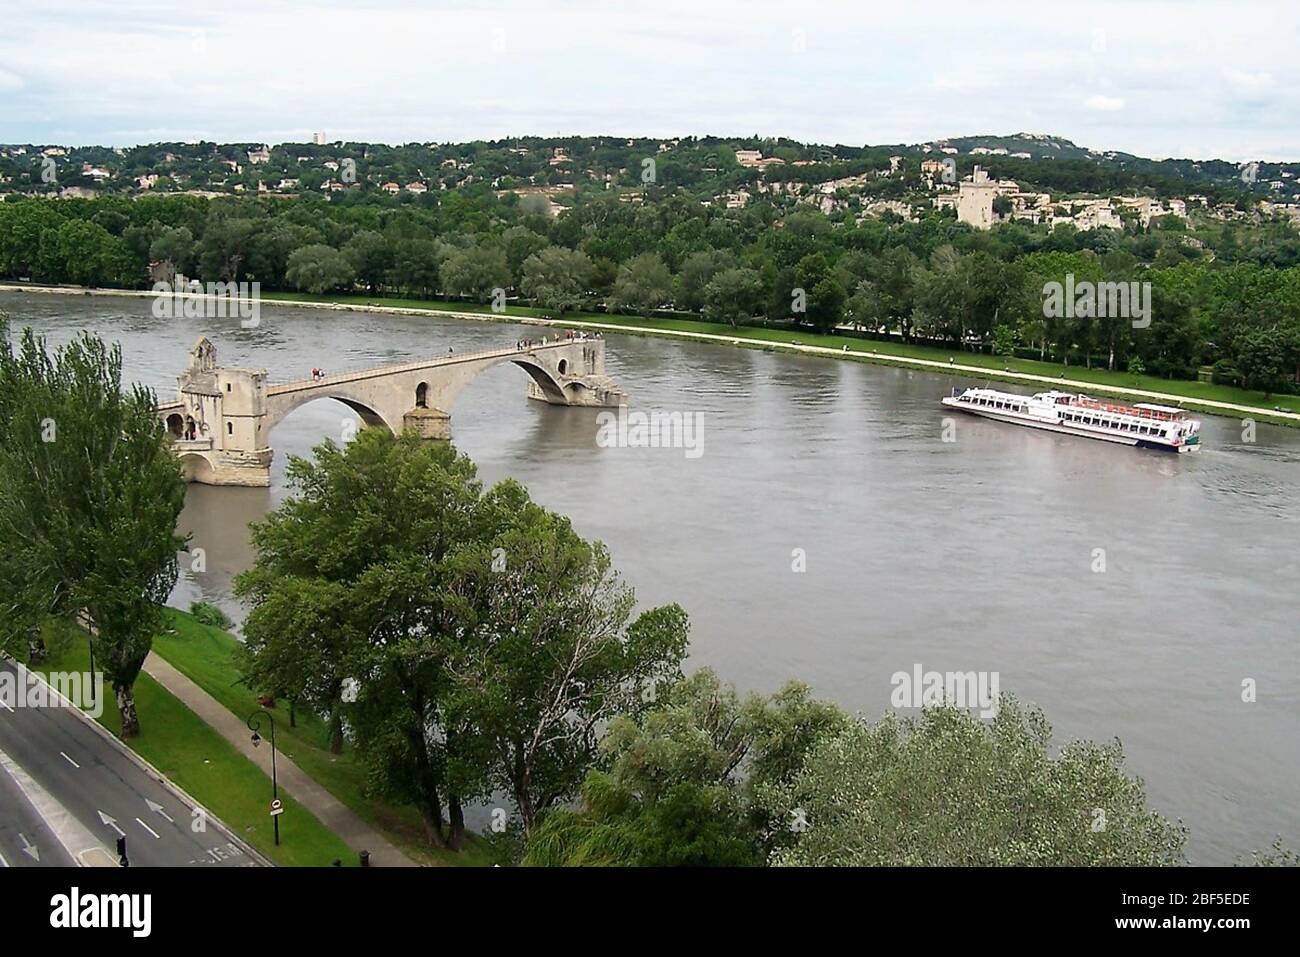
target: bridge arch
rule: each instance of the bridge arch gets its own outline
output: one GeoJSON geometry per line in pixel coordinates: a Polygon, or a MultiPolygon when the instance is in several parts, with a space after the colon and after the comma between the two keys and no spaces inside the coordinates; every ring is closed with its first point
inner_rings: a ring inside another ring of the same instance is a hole
{"type": "Polygon", "coordinates": [[[297,409],[317,400],[332,399],[341,403],[355,413],[367,427],[385,427],[397,435],[402,429],[400,418],[393,421],[371,405],[341,390],[328,390],[277,397],[268,403],[267,415],[263,423],[262,442],[269,443],[269,435],[280,422],[297,409]]]}
{"type": "Polygon", "coordinates": [[[196,453],[184,453],[179,458],[183,477],[186,482],[205,484],[214,484],[215,471],[211,462],[207,456],[196,453]]]}
{"type": "MultiPolygon", "coordinates": [[[[511,363],[521,368],[527,373],[546,397],[547,401],[560,404],[567,404],[564,386],[555,377],[545,366],[533,359],[520,357],[507,359],[511,363]]],[[[559,372],[562,376],[567,365],[566,360],[561,359],[559,372]]]]}

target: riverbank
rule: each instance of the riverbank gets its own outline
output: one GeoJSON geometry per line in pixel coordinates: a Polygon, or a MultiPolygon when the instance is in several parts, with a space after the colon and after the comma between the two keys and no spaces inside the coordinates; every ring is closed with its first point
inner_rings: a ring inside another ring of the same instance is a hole
{"type": "MultiPolygon", "coordinates": [[[[1191,411],[1266,422],[1300,428],[1300,396],[1271,396],[1230,386],[1057,365],[1053,363],[969,353],[952,353],[935,347],[859,339],[756,326],[730,328],[695,320],[628,317],[589,313],[570,313],[556,319],[533,307],[511,306],[499,314],[487,307],[470,304],[353,296],[324,297],[279,292],[262,294],[263,301],[279,305],[417,316],[433,314],[459,319],[530,324],[647,336],[658,336],[920,369],[946,374],[1072,390],[1179,406],[1191,411]]],[[[116,290],[0,284],[0,291],[151,298],[152,291],[116,290]]]]}
{"type": "MultiPolygon", "coordinates": [[[[394,804],[367,794],[367,771],[349,744],[342,755],[329,752],[330,732],[325,721],[308,711],[298,710],[290,724],[287,707],[281,701],[273,708],[282,756],[290,759],[300,769],[299,798],[315,805],[320,819],[342,837],[353,837],[352,846],[371,848],[375,863],[415,863],[438,866],[486,866],[492,862],[489,849],[476,834],[468,834],[460,854],[429,847],[419,814],[413,806],[394,804]],[[377,833],[389,846],[386,857],[376,854],[376,840],[363,834],[366,829],[377,833]],[[402,854],[406,861],[388,860],[402,854]]],[[[238,639],[225,630],[200,623],[191,615],[168,607],[169,632],[155,637],[151,661],[156,657],[206,695],[241,727],[246,716],[261,706],[258,693],[243,681],[237,658],[238,639]]],[[[210,725],[228,724],[228,717],[206,708],[203,713],[210,725]]],[[[165,671],[146,663],[146,672],[165,685],[165,671]]],[[[281,766],[281,788],[293,788],[293,778],[287,778],[281,766]]]]}

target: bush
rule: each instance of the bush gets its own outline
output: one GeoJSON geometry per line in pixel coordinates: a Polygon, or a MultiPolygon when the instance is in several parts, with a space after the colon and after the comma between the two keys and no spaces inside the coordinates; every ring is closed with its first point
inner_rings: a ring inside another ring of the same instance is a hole
{"type": "Polygon", "coordinates": [[[1231,359],[1220,359],[1212,366],[1211,377],[1213,383],[1227,385],[1237,385],[1241,377],[1239,371],[1231,359]]]}
{"type": "Polygon", "coordinates": [[[196,620],[205,625],[222,629],[228,630],[232,627],[233,623],[223,610],[214,604],[201,601],[195,601],[190,604],[190,613],[196,620]]]}

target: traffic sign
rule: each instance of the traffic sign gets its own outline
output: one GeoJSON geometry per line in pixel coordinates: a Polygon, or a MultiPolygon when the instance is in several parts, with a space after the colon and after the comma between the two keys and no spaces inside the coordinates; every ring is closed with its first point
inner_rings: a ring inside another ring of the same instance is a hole
{"type": "Polygon", "coordinates": [[[270,815],[274,817],[283,813],[283,807],[280,799],[276,798],[271,802],[270,809],[270,815]]]}

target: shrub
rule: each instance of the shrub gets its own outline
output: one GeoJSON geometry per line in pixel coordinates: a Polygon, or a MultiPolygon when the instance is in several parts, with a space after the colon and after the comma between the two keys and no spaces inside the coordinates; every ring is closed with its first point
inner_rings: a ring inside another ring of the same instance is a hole
{"type": "Polygon", "coordinates": [[[226,630],[230,629],[233,623],[223,610],[214,604],[202,601],[195,601],[190,604],[190,614],[202,624],[226,630]]]}

